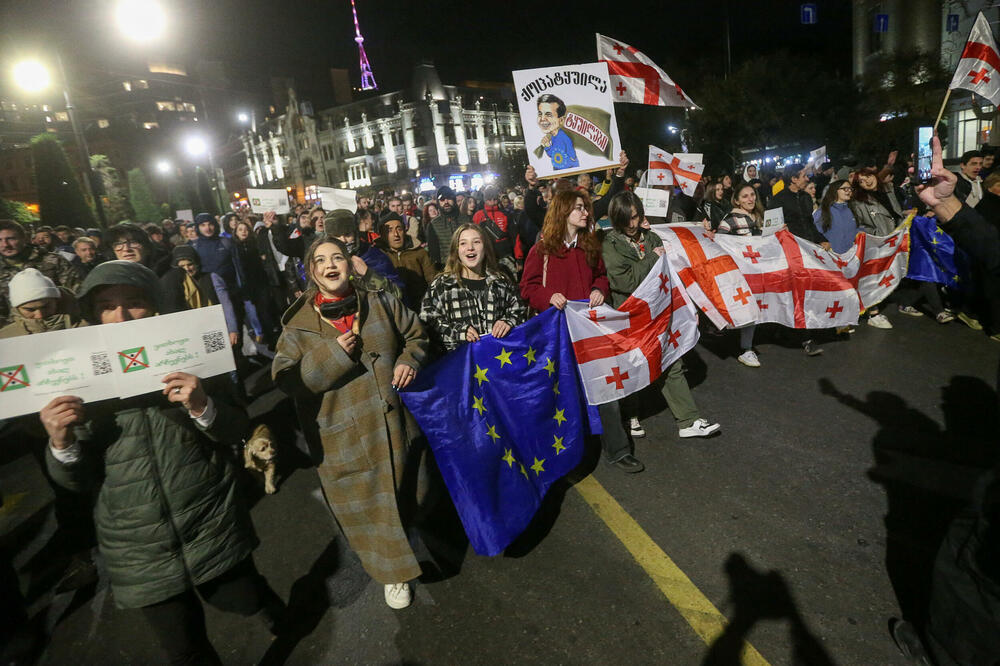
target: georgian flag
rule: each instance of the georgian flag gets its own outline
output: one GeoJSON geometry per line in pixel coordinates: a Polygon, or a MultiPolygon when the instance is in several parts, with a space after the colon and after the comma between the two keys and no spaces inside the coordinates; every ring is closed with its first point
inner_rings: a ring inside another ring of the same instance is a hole
{"type": "Polygon", "coordinates": [[[1000,104],[1000,56],[989,23],[981,11],[977,17],[963,51],[949,89],[965,89],[988,99],[996,106],[1000,104]]]}
{"type": "Polygon", "coordinates": [[[858,291],[862,309],[868,309],[884,300],[899,284],[900,280],[907,274],[910,242],[909,233],[912,214],[888,236],[880,237],[858,232],[853,248],[839,255],[831,254],[831,259],[858,291]]]}
{"type": "Polygon", "coordinates": [[[582,302],[569,302],[566,307],[568,327],[588,402],[597,405],[617,400],[641,389],[653,382],[672,364],[696,344],[699,337],[696,314],[667,258],[662,256],[633,294],[617,309],[604,305],[593,308],[582,302]]]}
{"type": "Polygon", "coordinates": [[[837,263],[837,256],[824,250],[819,246],[796,236],[784,229],[770,236],[744,236],[717,234],[714,239],[739,265],[752,293],[747,296],[755,299],[759,309],[758,323],[775,322],[791,328],[808,329],[839,327],[857,323],[862,307],[858,292],[837,263]]]}
{"type": "Polygon", "coordinates": [[[662,239],[672,267],[676,272],[694,304],[707,316],[717,328],[739,327],[754,323],[757,319],[759,310],[755,299],[742,297],[751,291],[736,262],[719,244],[713,242],[711,235],[700,225],[685,224],[653,225],[652,230],[662,239]]]}
{"type": "Polygon", "coordinates": [[[658,106],[674,106],[699,108],[667,74],[647,56],[633,47],[615,39],[596,33],[598,60],[606,62],[608,66],[612,97],[615,102],[634,103],[658,106]]]}
{"type": "Polygon", "coordinates": [[[692,197],[696,187],[702,176],[705,165],[699,161],[691,159],[683,160],[681,154],[675,155],[649,144],[648,171],[647,184],[651,186],[658,185],[671,185],[675,184],[680,187],[683,193],[692,197]]]}

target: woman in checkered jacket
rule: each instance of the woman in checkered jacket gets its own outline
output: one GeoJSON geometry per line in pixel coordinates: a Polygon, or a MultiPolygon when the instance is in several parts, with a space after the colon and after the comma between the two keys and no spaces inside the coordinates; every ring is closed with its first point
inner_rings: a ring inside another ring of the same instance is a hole
{"type": "Polygon", "coordinates": [[[500,270],[491,243],[478,225],[466,223],[458,227],[452,236],[448,258],[443,271],[431,283],[422,301],[420,316],[436,341],[448,352],[467,342],[475,342],[485,333],[499,338],[506,336],[513,327],[524,322],[527,317],[527,308],[518,295],[517,289],[500,270]]]}

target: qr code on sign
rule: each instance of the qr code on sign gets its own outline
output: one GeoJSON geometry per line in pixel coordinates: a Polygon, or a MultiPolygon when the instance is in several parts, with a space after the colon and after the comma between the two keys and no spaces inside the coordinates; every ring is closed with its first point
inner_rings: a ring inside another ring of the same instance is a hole
{"type": "Polygon", "coordinates": [[[213,332],[206,333],[202,336],[206,354],[222,350],[226,348],[226,335],[221,331],[211,331],[213,332]]]}
{"type": "Polygon", "coordinates": [[[112,368],[108,354],[105,352],[99,352],[97,353],[92,353],[90,356],[92,367],[92,371],[94,375],[104,375],[112,372],[112,368]]]}

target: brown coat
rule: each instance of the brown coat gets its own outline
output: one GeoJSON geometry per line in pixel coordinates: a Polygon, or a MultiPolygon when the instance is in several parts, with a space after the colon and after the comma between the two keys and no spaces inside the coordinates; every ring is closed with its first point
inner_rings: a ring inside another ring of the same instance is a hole
{"type": "Polygon", "coordinates": [[[407,238],[403,249],[398,251],[390,249],[386,246],[379,246],[388,255],[404,284],[404,300],[408,306],[415,310],[419,310],[421,302],[430,282],[434,279],[437,273],[426,249],[412,246],[407,238]]]}
{"type": "Polygon", "coordinates": [[[412,461],[419,455],[412,443],[419,435],[418,427],[391,385],[395,366],[402,363],[417,369],[427,360],[429,340],[417,316],[391,295],[359,290],[360,350],[350,357],[335,339],[341,334],[311,307],[316,288],[310,288],[289,309],[282,318],[284,328],[277,345],[271,373],[282,390],[295,397],[305,437],[322,445],[323,457],[318,469],[327,502],[368,574],[382,584],[401,583],[415,578],[422,573],[404,532],[405,515],[415,509],[419,466],[412,461]]]}

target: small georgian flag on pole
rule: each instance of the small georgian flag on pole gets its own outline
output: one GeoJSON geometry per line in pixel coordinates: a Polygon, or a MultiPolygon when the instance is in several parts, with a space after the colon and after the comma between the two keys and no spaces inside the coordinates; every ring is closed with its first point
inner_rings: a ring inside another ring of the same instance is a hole
{"type": "Polygon", "coordinates": [[[647,180],[648,186],[663,185],[667,186],[676,184],[687,196],[692,196],[698,183],[701,179],[705,165],[692,159],[681,159],[682,155],[675,155],[649,144],[647,180]]]}
{"type": "Polygon", "coordinates": [[[989,23],[981,11],[975,22],[963,51],[949,89],[963,89],[968,90],[987,99],[994,105],[1000,105],[1000,56],[989,23]]]}
{"type": "Polygon", "coordinates": [[[673,106],[699,108],[669,76],[645,54],[633,47],[621,41],[596,33],[597,43],[598,61],[607,62],[613,101],[621,103],[633,103],[660,106],[673,106]]]}

